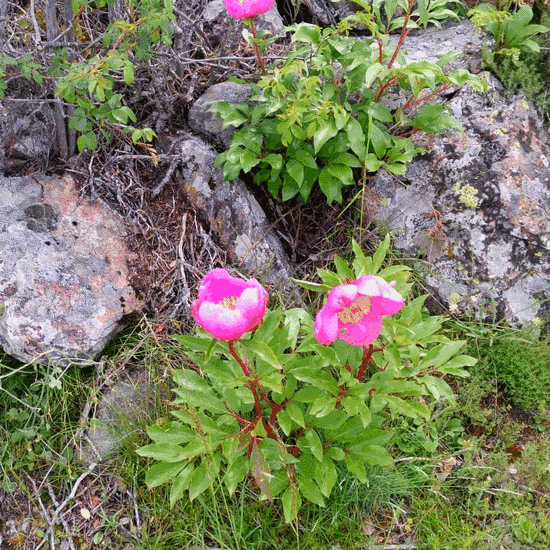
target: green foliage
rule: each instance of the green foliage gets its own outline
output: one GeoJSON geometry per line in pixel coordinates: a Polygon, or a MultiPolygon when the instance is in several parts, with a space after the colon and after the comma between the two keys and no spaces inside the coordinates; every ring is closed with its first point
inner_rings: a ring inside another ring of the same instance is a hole
{"type": "Polygon", "coordinates": [[[40,65],[33,60],[31,55],[25,55],[19,58],[16,58],[0,53],[0,99],[4,99],[4,94],[7,87],[6,77],[9,73],[14,72],[19,74],[26,79],[34,81],[38,84],[42,84],[43,80],[42,74],[40,72],[40,65]]]}
{"type": "Polygon", "coordinates": [[[519,61],[519,56],[522,51],[540,52],[540,48],[537,42],[531,39],[534,35],[550,31],[548,27],[530,23],[533,18],[533,12],[531,7],[527,5],[521,7],[514,13],[510,13],[509,9],[499,10],[491,4],[482,2],[467,13],[477,28],[484,28],[495,37],[495,55],[509,57],[515,62],[519,61]]]}
{"type": "Polygon", "coordinates": [[[411,14],[413,3],[403,3],[408,10],[406,18],[394,17],[400,2],[385,2],[382,18],[381,2],[375,3],[373,13],[367,4],[360,3],[367,11],[348,17],[335,27],[324,29],[306,23],[292,26],[294,47],[284,60],[271,68],[269,74],[251,86],[253,93],[247,104],[216,103],[210,109],[224,120],[223,128],[236,127],[230,148],[217,157],[215,166],[224,165],[224,178],[230,180],[254,170],[254,182],[265,184],[272,195],[287,200],[297,195],[301,201],[307,201],[314,186],[319,186],[329,202],[341,202],[343,189],[354,184],[358,176],[365,178],[368,173],[383,168],[395,174],[402,174],[417,151],[408,135],[415,130],[434,132],[460,126],[440,105],[425,102],[449,85],[458,86],[468,83],[482,90],[482,80],[463,70],[456,70],[447,75],[441,69],[453,56],[443,56],[436,64],[426,61],[407,63],[401,50],[405,36],[415,26],[427,24],[448,15],[443,2],[418,2],[417,11],[411,14]],[[393,112],[379,100],[396,85],[408,98],[393,112]],[[402,34],[397,46],[389,45],[387,32],[403,24],[402,34]],[[373,37],[358,39],[348,33],[358,26],[367,26],[373,37]],[[385,17],[384,32],[379,28],[385,17]]]}
{"type": "MultiPolygon", "coordinates": [[[[275,310],[266,315],[263,325],[250,336],[239,341],[239,350],[204,335],[175,337],[198,370],[182,369],[174,372],[176,398],[172,412],[174,419],[149,428],[147,433],[154,442],[139,449],[138,454],[158,461],[147,471],[146,482],[152,488],[171,480],[170,503],[174,505],[186,492],[192,501],[211,488],[219,477],[228,494],[232,496],[246,479],[252,479],[264,499],[280,499],[286,521],[294,520],[304,500],[324,508],[343,470],[365,484],[367,466],[390,466],[393,461],[388,449],[393,434],[382,426],[386,417],[417,419],[431,416],[426,400],[439,401],[453,399],[452,391],[441,375],[466,376],[465,367],[475,364],[474,358],[459,354],[466,341],[452,341],[441,335],[442,319],[427,314],[423,307],[425,296],[409,302],[398,315],[387,318],[376,348],[353,347],[339,340],[331,348],[320,344],[313,335],[313,319],[304,309],[295,308],[287,311],[275,310]],[[239,363],[245,359],[249,376],[239,363]]],[[[335,260],[336,273],[319,269],[320,284],[302,283],[306,288],[323,291],[347,278],[373,274],[395,280],[400,294],[407,295],[411,287],[407,281],[410,270],[402,265],[380,269],[390,243],[387,237],[372,257],[366,257],[355,242],[353,263],[349,267],[340,257],[335,260]]]]}
{"type": "Polygon", "coordinates": [[[518,336],[510,336],[496,339],[492,342],[483,342],[479,344],[477,352],[480,359],[475,372],[484,379],[504,386],[505,392],[512,405],[526,411],[533,411],[542,403],[547,402],[550,394],[550,348],[547,341],[537,339],[526,333],[518,336]]]}
{"type": "MultiPolygon", "coordinates": [[[[151,128],[137,129],[129,123],[138,121],[132,109],[124,104],[124,96],[114,91],[116,81],[122,81],[127,87],[135,83],[135,61],[147,61],[150,57],[151,47],[157,43],[170,44],[173,31],[172,23],[174,19],[171,2],[167,0],[147,0],[133,6],[133,16],[130,22],[119,20],[109,26],[103,40],[104,47],[109,48],[106,54],[98,54],[86,60],[70,62],[65,57],[58,57],[52,67],[56,74],[60,74],[55,93],[66,101],[77,106],[69,122],[69,127],[80,133],[77,143],[79,151],[86,149],[96,150],[98,142],[98,128],[105,140],[109,141],[112,134],[129,135],[134,144],[143,141],[150,142],[156,135],[151,128]]],[[[154,151],[149,149],[154,158],[154,151]]]]}

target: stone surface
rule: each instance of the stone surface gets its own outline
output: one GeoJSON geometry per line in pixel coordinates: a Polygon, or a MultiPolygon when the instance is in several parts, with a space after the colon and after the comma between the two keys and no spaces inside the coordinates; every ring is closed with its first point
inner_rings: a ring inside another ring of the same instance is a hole
{"type": "Polygon", "coordinates": [[[243,103],[247,101],[251,95],[251,89],[248,85],[231,82],[224,82],[212,86],[197,100],[189,110],[188,123],[192,130],[225,147],[229,148],[235,128],[231,126],[222,131],[223,120],[213,113],[207,110],[214,104],[219,101],[226,101],[230,103],[243,103]]]}
{"type": "Polygon", "coordinates": [[[70,177],[56,178],[0,178],[0,321],[0,343],[6,352],[25,362],[35,360],[65,363],[72,358],[90,359],[96,355],[119,328],[124,315],[138,309],[138,304],[129,283],[126,264],[128,256],[124,241],[125,230],[121,219],[104,205],[79,196],[74,182],[70,177]]]}
{"type": "Polygon", "coordinates": [[[86,462],[92,462],[104,460],[118,451],[125,438],[135,432],[138,428],[138,422],[151,412],[152,400],[154,389],[145,374],[137,372],[127,373],[123,376],[118,375],[118,380],[98,397],[98,403],[94,416],[90,421],[90,427],[85,433],[79,451],[78,458],[86,462]]]}
{"type": "Polygon", "coordinates": [[[521,97],[504,98],[497,80],[488,76],[490,83],[489,93],[477,93],[466,87],[458,91],[447,103],[453,114],[464,126],[464,132],[455,131],[420,144],[429,151],[413,161],[404,176],[397,178],[381,171],[372,180],[372,191],[377,196],[380,205],[375,216],[377,222],[391,231],[396,248],[408,255],[426,259],[415,266],[425,275],[428,287],[440,301],[452,311],[469,313],[484,319],[505,318],[515,324],[524,325],[550,318],[550,153],[549,134],[534,108],[521,97]]]}
{"type": "Polygon", "coordinates": [[[287,287],[289,282],[289,264],[280,242],[270,229],[270,225],[263,210],[241,180],[235,180],[230,182],[224,181],[222,169],[212,167],[217,154],[212,147],[198,138],[190,138],[180,144],[180,156],[182,160],[182,173],[186,192],[191,203],[208,222],[219,243],[227,252],[233,266],[243,270],[249,277],[256,276],[259,280],[278,287],[287,287]]]}

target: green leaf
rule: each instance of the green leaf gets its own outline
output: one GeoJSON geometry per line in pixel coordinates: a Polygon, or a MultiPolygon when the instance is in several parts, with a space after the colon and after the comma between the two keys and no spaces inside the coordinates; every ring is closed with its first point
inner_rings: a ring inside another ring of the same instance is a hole
{"type": "Polygon", "coordinates": [[[359,456],[351,453],[346,453],[344,461],[349,472],[355,475],[362,483],[366,483],[367,480],[366,475],[365,467],[363,459],[359,456]]]}
{"type": "Polygon", "coordinates": [[[152,426],[147,428],[147,433],[152,440],[156,443],[166,443],[176,445],[187,442],[195,438],[196,436],[192,430],[178,422],[170,422],[162,426],[152,426]]]}
{"type": "Polygon", "coordinates": [[[187,458],[186,454],[181,446],[165,443],[160,444],[154,443],[142,447],[136,450],[137,454],[143,457],[153,458],[153,459],[169,463],[174,463],[179,462],[187,458]]]}
{"type": "Polygon", "coordinates": [[[336,468],[332,460],[326,456],[324,456],[322,461],[317,463],[315,470],[315,479],[323,495],[328,498],[329,497],[338,477],[336,468]]]}
{"type": "Polygon", "coordinates": [[[227,469],[223,478],[223,481],[231,497],[235,492],[239,483],[243,481],[248,473],[250,468],[249,462],[245,457],[241,456],[236,458],[227,469]]]}
{"type": "Polygon", "coordinates": [[[279,371],[283,370],[283,366],[280,359],[270,347],[264,342],[255,338],[251,338],[253,339],[243,341],[243,344],[255,355],[279,371]]]}
{"type": "Polygon", "coordinates": [[[299,406],[295,402],[290,402],[285,409],[291,419],[292,420],[301,427],[305,427],[305,422],[303,412],[299,406]]]}
{"type": "Polygon", "coordinates": [[[341,402],[349,416],[354,416],[359,415],[365,428],[370,424],[371,420],[371,414],[370,410],[362,399],[358,397],[348,396],[342,398],[341,402]]]}
{"type": "Polygon", "coordinates": [[[191,480],[193,474],[195,469],[193,464],[188,464],[175,478],[170,491],[169,502],[171,508],[175,503],[178,500],[182,497],[184,493],[189,487],[191,480]]]}
{"type": "Polygon", "coordinates": [[[351,149],[362,163],[365,158],[366,154],[365,135],[361,126],[359,122],[355,118],[350,118],[346,126],[346,130],[348,142],[351,149]]]}
{"type": "Polygon", "coordinates": [[[86,148],[94,152],[97,148],[98,144],[97,137],[93,131],[87,133],[80,136],[77,140],[77,146],[80,152],[84,151],[86,148]]]}
{"type": "Polygon", "coordinates": [[[159,486],[175,477],[187,463],[182,461],[174,463],[160,462],[155,464],[147,470],[145,477],[145,482],[149,488],[153,488],[159,486]]]}
{"type": "Polygon", "coordinates": [[[325,504],[322,493],[318,486],[311,479],[304,476],[297,475],[297,480],[300,490],[300,491],[305,498],[311,502],[321,507],[325,507],[325,504]]]}
{"type": "Polygon", "coordinates": [[[299,510],[301,506],[301,499],[297,489],[293,489],[292,487],[287,487],[283,494],[281,498],[283,506],[283,510],[286,524],[292,522],[297,516],[299,510]]]}
{"type": "Polygon", "coordinates": [[[314,456],[321,462],[323,458],[323,450],[322,443],[316,431],[312,428],[307,428],[305,435],[305,439],[307,442],[309,448],[314,456]]]}
{"type": "Polygon", "coordinates": [[[425,370],[431,367],[438,367],[442,366],[466,344],[465,340],[460,341],[456,341],[445,344],[440,344],[440,345],[430,349],[424,358],[421,362],[421,368],[425,370]]]}
{"type": "Polygon", "coordinates": [[[430,417],[429,411],[426,406],[419,403],[414,404],[399,397],[392,395],[385,395],[381,397],[388,405],[391,411],[395,414],[402,414],[411,418],[416,418],[420,415],[426,418],[430,417]]]}
{"type": "Polygon", "coordinates": [[[205,491],[212,485],[213,481],[210,476],[208,471],[206,462],[202,462],[195,470],[191,476],[189,480],[189,497],[191,501],[192,501],[205,491]]]}
{"type": "Polygon", "coordinates": [[[290,158],[286,165],[286,170],[288,173],[294,180],[300,188],[304,180],[304,165],[296,160],[290,158]]]}
{"type": "Polygon", "coordinates": [[[378,273],[387,254],[390,244],[390,237],[389,233],[388,233],[378,247],[373,255],[372,260],[372,274],[378,273]]]}
{"type": "Polygon", "coordinates": [[[135,78],[134,71],[134,67],[133,63],[126,63],[123,70],[123,77],[125,84],[129,85],[133,83],[135,78]]]}
{"type": "Polygon", "coordinates": [[[314,141],[314,152],[318,153],[319,151],[327,141],[335,136],[338,132],[334,120],[329,119],[327,120],[322,120],[318,122],[319,125],[313,137],[314,141]]]}
{"type": "Polygon", "coordinates": [[[360,456],[363,461],[371,465],[387,467],[392,465],[394,462],[389,452],[384,447],[376,445],[371,445],[366,442],[354,446],[349,449],[354,455],[360,456]]]}

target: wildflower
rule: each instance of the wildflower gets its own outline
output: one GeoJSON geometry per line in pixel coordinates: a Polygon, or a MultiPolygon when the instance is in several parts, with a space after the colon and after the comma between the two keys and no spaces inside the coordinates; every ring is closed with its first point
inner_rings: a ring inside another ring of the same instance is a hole
{"type": "Polygon", "coordinates": [[[198,299],[191,304],[191,312],[196,322],[216,339],[228,341],[233,341],[241,338],[244,334],[257,328],[263,321],[268,300],[268,294],[261,284],[255,279],[243,280],[232,276],[224,269],[213,269],[206,277],[199,288],[198,299]]]}
{"type": "Polygon", "coordinates": [[[394,289],[395,283],[388,283],[382,278],[375,276],[364,276],[351,283],[337,286],[330,291],[326,303],[316,316],[314,329],[317,340],[323,344],[331,344],[337,339],[341,339],[352,345],[365,346],[376,339],[382,329],[382,316],[395,314],[404,306],[404,298],[394,289]]]}
{"type": "Polygon", "coordinates": [[[251,18],[268,11],[274,5],[274,0],[224,0],[225,5],[229,14],[233,17],[241,19],[246,19],[251,18]]]}

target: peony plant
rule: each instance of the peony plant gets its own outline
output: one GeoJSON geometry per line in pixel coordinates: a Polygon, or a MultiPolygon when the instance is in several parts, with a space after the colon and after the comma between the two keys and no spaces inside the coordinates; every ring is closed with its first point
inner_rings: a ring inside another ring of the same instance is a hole
{"type": "Polygon", "coordinates": [[[412,286],[408,281],[410,269],[398,264],[381,269],[390,242],[387,237],[371,258],[364,255],[357,243],[353,243],[354,258],[350,267],[340,257],[335,259],[336,272],[317,270],[321,282],[297,281],[299,285],[311,291],[328,293],[327,301],[314,318],[302,308],[267,310],[268,294],[256,279],[242,280],[221,269],[212,269],[201,285],[191,311],[199,327],[196,335],[175,336],[191,363],[173,372],[175,398],[170,419],[163,418],[147,430],[152,442],[136,452],[156,461],[147,471],[146,482],[150,488],[171,481],[170,501],[172,505],[186,494],[192,499],[220,485],[232,497],[244,482],[255,486],[260,499],[280,500],[287,522],[295,518],[305,500],[323,507],[341,475],[353,475],[362,482],[367,482],[366,468],[371,465],[388,466],[393,464],[392,431],[386,427],[399,416],[428,420],[434,407],[454,396],[443,375],[467,376],[466,367],[475,364],[474,358],[458,354],[465,341],[452,341],[441,334],[442,318],[429,315],[423,307],[425,297],[406,300],[412,286]]]}

